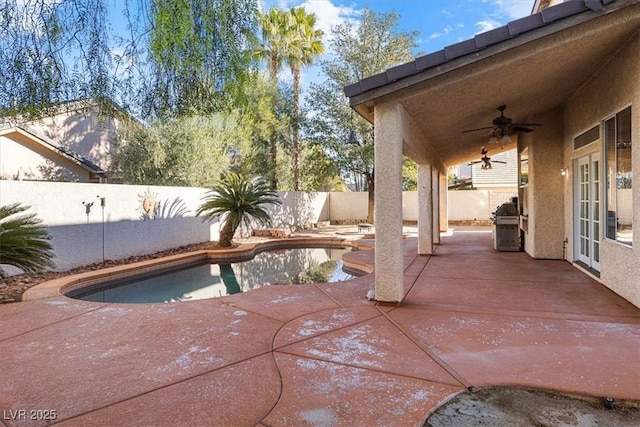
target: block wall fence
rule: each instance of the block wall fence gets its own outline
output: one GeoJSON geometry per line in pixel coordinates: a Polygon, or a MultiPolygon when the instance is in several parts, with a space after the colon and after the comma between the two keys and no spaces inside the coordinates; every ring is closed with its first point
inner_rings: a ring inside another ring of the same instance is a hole
{"type": "MultiPolygon", "coordinates": [[[[0,180],[0,206],[18,203],[32,207],[26,212],[37,214],[51,235],[57,270],[64,270],[105,260],[126,258],[132,256],[152,253],[184,245],[219,239],[220,222],[204,222],[194,215],[208,190],[204,188],[28,181],[0,180]]],[[[309,227],[319,223],[357,223],[367,220],[368,193],[338,192],[325,193],[281,192],[282,205],[268,208],[272,215],[274,227],[290,230],[309,227]]],[[[491,195],[488,190],[449,192],[449,220],[490,219],[490,212],[496,208],[490,205],[491,195]]],[[[404,192],[403,197],[403,220],[413,222],[418,221],[417,192],[404,192]]],[[[5,272],[15,274],[20,271],[5,266],[5,272]]],[[[252,230],[239,230],[240,235],[248,236],[252,230]]]]}

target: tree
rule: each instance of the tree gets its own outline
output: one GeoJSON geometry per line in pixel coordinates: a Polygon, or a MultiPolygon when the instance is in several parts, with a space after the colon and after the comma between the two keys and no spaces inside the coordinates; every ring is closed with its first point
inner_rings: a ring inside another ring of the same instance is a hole
{"type": "Polygon", "coordinates": [[[230,173],[216,183],[206,195],[202,204],[196,211],[196,216],[203,216],[205,220],[210,222],[221,217],[223,224],[220,234],[219,245],[223,247],[230,247],[237,228],[243,224],[249,228],[252,219],[262,225],[267,226],[271,225],[271,218],[263,206],[269,204],[280,205],[281,203],[276,192],[270,189],[268,184],[262,179],[256,179],[252,182],[248,182],[238,174],[230,173]]]}
{"type": "Polygon", "coordinates": [[[332,29],[332,49],[335,53],[335,58],[322,63],[322,70],[327,79],[321,84],[311,84],[307,99],[314,113],[309,121],[308,132],[310,141],[322,146],[341,171],[343,178],[357,190],[360,176],[364,182],[363,188],[369,191],[369,206],[368,221],[373,222],[374,187],[375,181],[373,139],[373,130],[371,124],[355,114],[346,102],[343,91],[345,86],[367,77],[380,73],[398,64],[410,61],[413,57],[412,50],[416,45],[417,32],[399,32],[397,28],[399,15],[395,13],[377,13],[365,8],[358,24],[339,25],[332,29]],[[351,141],[351,131],[355,140],[351,141]]]}
{"type": "Polygon", "coordinates": [[[257,29],[257,0],[164,0],[115,2],[107,0],[0,0],[0,94],[0,115],[19,115],[28,119],[55,104],[66,101],[91,97],[98,100],[108,98],[144,118],[201,112],[217,112],[227,107],[229,100],[225,95],[226,86],[241,83],[254,66],[253,58],[247,54],[249,35],[257,29]],[[116,33],[110,19],[114,3],[122,14],[114,19],[120,33],[116,33]]]}
{"type": "MultiPolygon", "coordinates": [[[[277,87],[278,74],[282,67],[284,58],[288,56],[288,50],[291,44],[292,34],[290,33],[286,14],[273,6],[267,13],[258,13],[258,18],[260,26],[260,39],[254,39],[253,44],[253,54],[260,60],[266,61],[270,79],[273,87],[277,87]]],[[[271,174],[270,181],[271,189],[276,190],[278,185],[277,172],[277,138],[275,134],[271,134],[269,142],[270,162],[271,160],[270,169],[271,174]]]]}
{"type": "Polygon", "coordinates": [[[208,113],[221,111],[226,105],[225,89],[227,85],[244,80],[251,68],[251,57],[245,53],[250,41],[248,35],[255,31],[257,23],[257,0],[157,0],[151,3],[149,43],[152,77],[146,101],[152,111],[159,115],[178,114],[208,113]]]}
{"type": "MultiPolygon", "coordinates": [[[[277,85],[278,75],[284,63],[289,66],[293,77],[293,145],[292,149],[293,161],[294,191],[299,190],[300,125],[301,119],[299,98],[300,94],[300,78],[302,68],[310,64],[316,56],[324,52],[322,41],[323,32],[315,28],[316,18],[314,14],[307,14],[304,8],[293,8],[288,11],[282,11],[276,8],[272,8],[265,14],[258,14],[261,28],[261,35],[259,40],[254,40],[254,55],[259,59],[267,62],[267,66],[272,84],[277,85]]],[[[277,189],[277,147],[275,134],[271,139],[270,147],[272,172],[271,185],[272,189],[277,189]]]]}
{"type": "Polygon", "coordinates": [[[287,51],[286,61],[290,68],[293,78],[293,99],[294,109],[293,132],[293,166],[294,192],[300,189],[299,163],[300,151],[300,87],[301,69],[306,66],[312,63],[316,56],[324,52],[322,41],[323,32],[314,28],[316,23],[316,17],[313,13],[307,14],[303,8],[293,8],[289,11],[291,27],[290,32],[295,35],[291,41],[292,45],[287,51]]]}
{"type": "Polygon", "coordinates": [[[113,62],[110,40],[107,29],[109,24],[106,0],[32,0],[28,1],[4,0],[0,8],[0,94],[0,117],[20,116],[26,119],[36,118],[53,105],[60,102],[83,98],[103,99],[112,96],[114,89],[111,71],[113,62]]]}
{"type": "Polygon", "coordinates": [[[240,162],[242,152],[248,152],[249,137],[245,128],[240,125],[238,115],[233,113],[225,114],[220,113],[207,116],[193,116],[154,121],[149,127],[134,121],[126,122],[117,133],[112,160],[112,174],[126,184],[168,185],[187,186],[208,186],[215,182],[236,162],[240,162]]]}
{"type": "MultiPolygon", "coordinates": [[[[48,267],[54,267],[53,260],[52,245],[48,242],[51,238],[46,229],[41,226],[41,220],[37,218],[36,214],[19,215],[24,211],[28,210],[30,206],[22,206],[17,203],[0,207],[0,264],[12,265],[27,273],[37,273],[48,267]]],[[[0,267],[0,277],[5,278],[5,273],[0,267]]]]}
{"type": "Polygon", "coordinates": [[[245,176],[263,176],[272,177],[271,168],[271,142],[276,140],[276,147],[279,141],[287,139],[290,130],[291,116],[291,104],[289,95],[280,90],[264,72],[258,71],[252,74],[247,85],[237,88],[238,94],[230,94],[236,101],[235,108],[238,112],[241,126],[249,136],[250,143],[239,147],[239,153],[242,161],[234,163],[231,170],[245,176]]]}

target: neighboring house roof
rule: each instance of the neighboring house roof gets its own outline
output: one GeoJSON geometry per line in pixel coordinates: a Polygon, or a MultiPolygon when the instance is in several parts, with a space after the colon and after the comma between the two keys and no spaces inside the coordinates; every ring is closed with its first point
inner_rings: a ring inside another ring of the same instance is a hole
{"type": "Polygon", "coordinates": [[[21,136],[27,138],[59,156],[61,156],[74,163],[93,174],[101,176],[105,174],[104,170],[94,163],[70,150],[60,146],[46,136],[38,135],[33,132],[19,126],[9,127],[11,128],[0,129],[0,136],[2,136],[13,139],[17,136],[21,136]]]}
{"type": "Polygon", "coordinates": [[[99,110],[121,118],[130,118],[129,114],[119,105],[109,98],[105,97],[100,100],[92,98],[83,98],[60,102],[43,108],[36,113],[34,117],[26,116],[19,114],[9,115],[0,117],[0,128],[7,127],[17,126],[21,124],[30,122],[47,117],[65,113],[72,113],[85,110],[99,110]]]}
{"type": "MultiPolygon", "coordinates": [[[[361,80],[344,88],[351,106],[372,124],[377,104],[401,104],[408,118],[422,134],[422,141],[407,140],[402,150],[420,164],[433,162],[432,152],[446,165],[453,165],[473,160],[479,145],[486,143],[478,132],[462,133],[463,130],[480,128],[489,125],[496,116],[496,106],[507,105],[506,115],[516,123],[526,123],[532,116],[558,108],[596,73],[637,33],[640,22],[640,0],[572,0],[546,8],[539,12],[443,49],[417,58],[413,61],[389,69],[385,72],[361,80]]],[[[509,149],[515,146],[514,141],[500,148],[509,149]]]]}

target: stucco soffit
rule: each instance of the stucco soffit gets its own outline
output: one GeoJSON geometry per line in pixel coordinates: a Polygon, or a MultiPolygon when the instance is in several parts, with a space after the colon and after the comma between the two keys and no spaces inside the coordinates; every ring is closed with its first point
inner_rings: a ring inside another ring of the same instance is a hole
{"type": "Polygon", "coordinates": [[[532,42],[577,26],[615,12],[626,13],[637,13],[630,10],[621,10],[631,6],[640,4],[640,0],[617,0],[603,7],[595,10],[582,1],[573,1],[568,4],[555,6],[537,14],[514,21],[505,26],[480,34],[474,38],[421,57],[410,63],[400,65],[380,74],[345,87],[345,94],[349,97],[350,105],[364,117],[372,122],[372,114],[365,108],[360,108],[364,103],[369,109],[374,101],[391,95],[400,96],[399,92],[421,83],[435,78],[483,60],[505,53],[510,53],[513,49],[521,47],[525,49],[532,42]],[[579,3],[583,9],[577,9],[561,19],[555,19],[553,11],[574,7],[579,3]],[[453,56],[450,60],[446,55],[453,56]],[[522,33],[511,34],[518,31],[522,33]]]}

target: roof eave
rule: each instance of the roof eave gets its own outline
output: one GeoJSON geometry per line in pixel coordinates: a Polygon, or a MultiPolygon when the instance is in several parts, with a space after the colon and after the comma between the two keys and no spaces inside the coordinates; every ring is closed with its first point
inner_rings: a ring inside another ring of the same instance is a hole
{"type": "Polygon", "coordinates": [[[487,32],[479,34],[473,38],[430,54],[417,58],[413,61],[390,69],[385,72],[362,80],[343,89],[349,100],[350,106],[366,119],[373,123],[373,104],[376,100],[460,68],[494,56],[581,24],[640,2],[639,0],[585,0],[581,1],[566,2],[570,4],[561,8],[562,4],[555,6],[487,32]]]}

